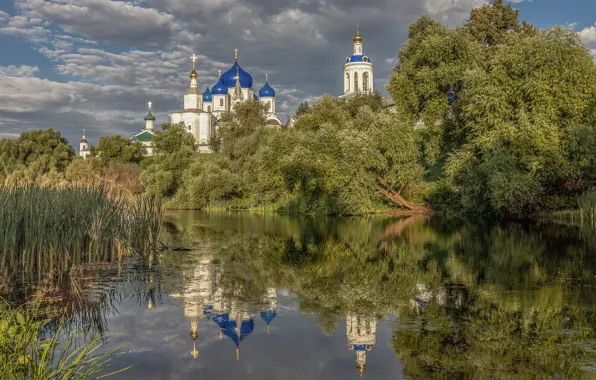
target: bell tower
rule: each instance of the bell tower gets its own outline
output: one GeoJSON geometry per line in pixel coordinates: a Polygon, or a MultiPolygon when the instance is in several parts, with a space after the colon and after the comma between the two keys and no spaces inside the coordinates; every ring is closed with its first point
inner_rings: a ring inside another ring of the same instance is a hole
{"type": "Polygon", "coordinates": [[[373,65],[369,57],[363,54],[363,38],[359,31],[359,27],[357,24],[356,33],[353,38],[353,55],[346,58],[346,62],[344,66],[344,92],[342,96],[350,96],[358,93],[365,94],[369,94],[374,91],[373,80],[373,65]]]}

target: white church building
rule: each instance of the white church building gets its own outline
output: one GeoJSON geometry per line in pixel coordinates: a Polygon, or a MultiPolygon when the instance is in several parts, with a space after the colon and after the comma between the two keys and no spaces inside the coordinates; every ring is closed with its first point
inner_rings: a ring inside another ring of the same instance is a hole
{"type": "MultiPolygon", "coordinates": [[[[258,93],[254,88],[253,77],[238,64],[238,49],[234,49],[234,63],[223,75],[220,70],[218,74],[219,79],[211,89],[208,85],[202,93],[200,89],[198,74],[196,70],[197,56],[193,54],[191,58],[192,62],[192,70],[190,74],[190,85],[183,96],[182,109],[169,113],[171,124],[183,123],[189,132],[194,136],[198,153],[211,153],[209,146],[209,139],[217,133],[218,121],[225,112],[233,111],[235,105],[251,98],[267,105],[266,124],[273,127],[281,127],[282,123],[276,112],[276,92],[268,82],[269,78],[266,73],[265,83],[258,93]]],[[[373,64],[368,56],[363,54],[363,39],[357,27],[356,33],[353,38],[353,52],[351,56],[346,58],[343,71],[344,83],[344,90],[340,98],[357,94],[370,94],[374,92],[373,64]]],[[[132,137],[132,141],[140,141],[145,147],[147,156],[153,155],[153,139],[155,119],[149,102],[149,114],[145,118],[145,128],[132,137]]],[[[89,155],[88,146],[84,150],[82,141],[80,155],[89,155]]],[[[288,126],[293,126],[294,117],[290,116],[288,122],[288,126]]]]}
{"type": "Polygon", "coordinates": [[[241,67],[238,62],[238,49],[234,49],[234,63],[231,68],[224,73],[219,72],[219,81],[211,88],[207,87],[203,92],[199,91],[198,76],[195,68],[197,56],[193,54],[192,59],[193,68],[190,74],[190,85],[183,97],[183,109],[170,113],[170,120],[172,124],[183,123],[193,135],[198,146],[198,151],[202,153],[210,153],[209,142],[210,138],[216,133],[218,121],[223,113],[233,111],[235,105],[246,100],[251,99],[268,105],[266,120],[267,125],[281,127],[281,121],[276,114],[275,92],[268,82],[268,74],[264,85],[257,93],[253,88],[254,83],[252,76],[241,67]]]}

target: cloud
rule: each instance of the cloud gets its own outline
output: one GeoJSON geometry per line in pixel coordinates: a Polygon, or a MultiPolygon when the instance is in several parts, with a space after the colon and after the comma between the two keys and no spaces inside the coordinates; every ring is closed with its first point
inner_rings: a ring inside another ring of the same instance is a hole
{"type": "Polygon", "coordinates": [[[484,0],[304,0],[141,0],[116,1],[100,0],[15,0],[15,16],[0,13],[0,44],[4,34],[24,38],[23,50],[32,48],[41,55],[40,61],[23,61],[24,66],[1,69],[12,74],[0,75],[0,130],[7,134],[22,129],[38,127],[54,127],[63,131],[71,141],[79,140],[81,127],[85,126],[91,141],[98,136],[113,133],[131,134],[143,127],[147,101],[152,99],[159,123],[166,122],[169,112],[181,107],[183,93],[189,86],[190,54],[199,54],[197,69],[201,88],[215,84],[218,70],[227,70],[233,63],[233,48],[240,48],[240,65],[254,77],[254,88],[257,92],[264,83],[265,73],[269,73],[269,82],[278,94],[278,110],[282,117],[293,114],[300,101],[308,100],[310,104],[324,93],[339,95],[343,88],[343,68],[345,57],[352,54],[352,38],[357,22],[364,37],[364,51],[375,65],[375,88],[382,92],[393,68],[398,50],[407,37],[408,25],[423,13],[453,26],[465,20],[471,8],[488,3],[484,0]],[[41,68],[34,72],[21,67],[41,68]]]}
{"type": "Polygon", "coordinates": [[[580,37],[585,44],[591,54],[596,61],[596,24],[590,27],[586,27],[579,32],[578,33],[580,37]]]}
{"type": "Polygon", "coordinates": [[[173,15],[146,8],[126,2],[106,0],[60,0],[56,1],[44,0],[18,0],[16,4],[19,10],[25,15],[42,20],[46,20],[56,25],[66,32],[101,41],[109,44],[159,47],[168,43],[174,34],[173,15]]]}
{"type": "Polygon", "coordinates": [[[24,65],[19,66],[11,65],[9,66],[0,66],[0,77],[4,76],[19,77],[32,77],[35,73],[39,72],[39,69],[36,65],[35,67],[24,65]]]}

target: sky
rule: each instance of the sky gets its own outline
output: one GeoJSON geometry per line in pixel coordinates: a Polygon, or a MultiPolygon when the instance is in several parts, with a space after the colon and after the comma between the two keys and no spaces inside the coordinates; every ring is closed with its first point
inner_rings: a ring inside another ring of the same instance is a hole
{"type": "MultiPolygon", "coordinates": [[[[343,66],[346,57],[352,54],[352,39],[357,23],[364,38],[364,52],[374,64],[375,89],[383,93],[401,45],[407,38],[408,25],[424,13],[449,26],[456,26],[465,21],[471,9],[486,4],[487,0],[137,0],[121,1],[99,0],[0,0],[0,138],[16,138],[21,132],[44,128],[57,128],[77,147],[83,127],[91,144],[96,144],[99,136],[117,134],[131,136],[143,129],[148,101],[152,101],[158,125],[169,120],[168,113],[182,107],[182,95],[188,87],[192,53],[198,54],[197,68],[201,90],[216,83],[218,70],[227,71],[233,64],[234,49],[239,48],[239,64],[253,76],[255,91],[259,90],[265,82],[265,73],[269,73],[269,83],[276,90],[277,110],[284,122],[302,101],[313,102],[324,93],[339,95],[343,90],[343,66]]],[[[596,58],[596,0],[514,0],[513,6],[520,9],[520,17],[540,28],[560,25],[576,30],[596,58]]]]}

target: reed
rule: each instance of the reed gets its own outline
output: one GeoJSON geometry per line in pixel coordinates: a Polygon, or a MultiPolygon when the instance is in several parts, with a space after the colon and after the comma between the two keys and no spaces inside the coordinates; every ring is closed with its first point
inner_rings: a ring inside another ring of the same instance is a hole
{"type": "Polygon", "coordinates": [[[68,321],[61,319],[56,330],[49,332],[45,327],[49,320],[44,320],[43,313],[37,304],[27,304],[17,307],[13,307],[0,298],[0,373],[3,379],[30,379],[34,380],[57,379],[61,380],[100,378],[124,371],[128,368],[97,376],[101,372],[105,372],[106,368],[114,358],[124,353],[118,349],[102,350],[104,342],[103,337],[99,335],[86,342],[78,343],[76,337],[76,329],[68,321]]]}
{"type": "Polygon", "coordinates": [[[116,261],[132,254],[147,255],[156,250],[161,227],[162,209],[161,202],[157,199],[149,197],[140,197],[132,198],[122,193],[108,192],[106,188],[94,186],[70,186],[59,188],[42,188],[37,186],[9,187],[0,187],[0,245],[1,267],[14,273],[36,273],[38,278],[49,273],[66,273],[86,263],[116,261]]]}

